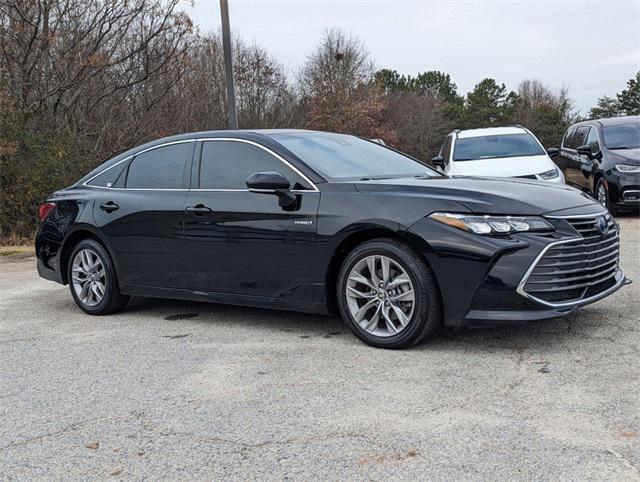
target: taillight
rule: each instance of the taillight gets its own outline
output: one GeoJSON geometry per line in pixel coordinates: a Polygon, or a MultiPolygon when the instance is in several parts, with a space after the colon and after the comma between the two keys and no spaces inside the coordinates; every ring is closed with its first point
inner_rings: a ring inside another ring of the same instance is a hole
{"type": "Polygon", "coordinates": [[[40,220],[40,222],[44,222],[47,217],[52,213],[56,206],[55,203],[49,202],[42,204],[38,206],[38,216],[40,220]]]}

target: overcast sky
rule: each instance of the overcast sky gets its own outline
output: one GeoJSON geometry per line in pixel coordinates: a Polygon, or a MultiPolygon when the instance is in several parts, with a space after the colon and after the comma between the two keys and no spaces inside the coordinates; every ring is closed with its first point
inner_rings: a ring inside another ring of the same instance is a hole
{"type": "MultiPolygon", "coordinates": [[[[625,87],[626,83],[640,68],[640,0],[579,1],[569,0],[462,1],[458,0],[393,1],[365,0],[229,0],[232,31],[247,41],[261,45],[288,68],[295,69],[316,46],[327,28],[339,27],[363,40],[377,67],[395,69],[401,73],[412,74],[428,70],[441,70],[450,74],[463,95],[484,77],[492,77],[514,90],[522,78],[537,78],[552,87],[567,86],[578,110],[586,113],[601,95],[613,95],[625,87]]],[[[220,23],[219,0],[195,0],[194,8],[185,0],[184,7],[203,31],[218,30],[220,23]]]]}

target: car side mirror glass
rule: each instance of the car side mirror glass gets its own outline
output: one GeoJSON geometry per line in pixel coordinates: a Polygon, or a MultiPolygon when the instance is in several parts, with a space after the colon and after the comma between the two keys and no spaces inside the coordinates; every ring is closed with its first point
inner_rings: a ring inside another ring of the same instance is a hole
{"type": "Polygon", "coordinates": [[[554,158],[554,157],[558,156],[559,152],[560,152],[558,148],[556,148],[550,147],[552,148],[547,148],[547,150],[546,151],[550,158],[554,158]]]}
{"type": "Polygon", "coordinates": [[[296,210],[299,205],[299,196],[290,192],[290,182],[280,173],[276,171],[266,171],[264,172],[257,172],[252,174],[247,178],[246,183],[249,191],[264,194],[273,194],[278,196],[279,200],[279,206],[285,210],[296,210]]]}
{"type": "Polygon", "coordinates": [[[444,169],[445,165],[444,157],[440,155],[436,156],[431,159],[431,162],[433,165],[442,169],[444,169]]]}

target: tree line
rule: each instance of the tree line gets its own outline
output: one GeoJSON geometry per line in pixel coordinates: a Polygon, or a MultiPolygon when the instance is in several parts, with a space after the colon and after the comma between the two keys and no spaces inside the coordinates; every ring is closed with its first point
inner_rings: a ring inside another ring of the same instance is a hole
{"type": "MultiPolygon", "coordinates": [[[[179,8],[179,0],[0,0],[0,241],[31,237],[36,225],[35,208],[50,192],[68,185],[102,161],[123,150],[156,138],[185,131],[224,129],[228,125],[222,44],[219,34],[202,34],[179,8]]],[[[437,153],[445,135],[452,129],[520,124],[533,130],[545,145],[558,145],[566,126],[577,118],[566,88],[552,89],[533,79],[523,80],[514,92],[492,78],[481,80],[472,91],[462,96],[448,73],[430,70],[413,76],[378,68],[360,40],[340,30],[329,30],[297,71],[291,73],[259,45],[249,44],[237,37],[234,41],[234,70],[240,128],[305,128],[343,132],[379,139],[425,161],[437,153]]],[[[591,114],[639,113],[639,76],[615,99],[601,98],[591,114]]]]}

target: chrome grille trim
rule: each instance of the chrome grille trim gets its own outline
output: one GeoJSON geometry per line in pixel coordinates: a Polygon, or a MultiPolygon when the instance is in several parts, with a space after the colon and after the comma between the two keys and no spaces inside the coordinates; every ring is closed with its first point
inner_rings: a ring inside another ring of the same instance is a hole
{"type": "Polygon", "coordinates": [[[613,291],[624,282],[624,277],[619,269],[619,252],[620,242],[618,228],[610,214],[606,211],[599,214],[561,217],[554,218],[566,220],[580,236],[550,243],[539,254],[523,276],[517,288],[518,293],[536,302],[553,307],[569,307],[587,303],[591,300],[598,299],[613,291]],[[605,216],[607,220],[608,232],[602,236],[596,226],[599,216],[605,216]],[[602,289],[592,288],[602,285],[602,289]]]}

